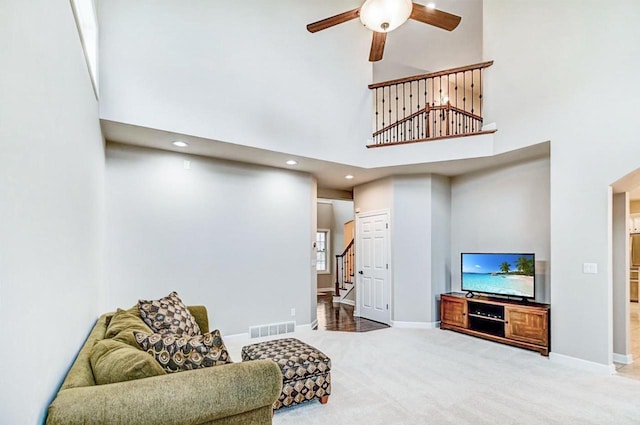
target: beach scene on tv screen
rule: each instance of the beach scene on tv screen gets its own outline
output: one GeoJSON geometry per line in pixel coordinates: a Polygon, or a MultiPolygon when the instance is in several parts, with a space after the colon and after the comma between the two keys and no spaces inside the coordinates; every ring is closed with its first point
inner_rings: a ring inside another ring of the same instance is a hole
{"type": "Polygon", "coordinates": [[[530,254],[463,254],[462,261],[462,289],[466,291],[492,293],[507,295],[527,297],[534,297],[534,275],[535,271],[534,256],[530,254]]]}

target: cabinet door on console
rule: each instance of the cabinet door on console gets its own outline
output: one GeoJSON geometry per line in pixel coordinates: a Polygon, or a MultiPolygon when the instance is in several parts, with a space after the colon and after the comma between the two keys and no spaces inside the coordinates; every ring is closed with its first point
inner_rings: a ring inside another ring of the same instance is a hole
{"type": "Polygon", "coordinates": [[[441,299],[441,322],[447,324],[467,328],[467,305],[466,300],[458,298],[442,296],[441,299]]]}
{"type": "Polygon", "coordinates": [[[505,337],[512,339],[530,343],[542,345],[546,346],[548,342],[548,315],[546,310],[542,309],[523,308],[510,306],[505,306],[505,317],[506,321],[505,332],[505,337]]]}

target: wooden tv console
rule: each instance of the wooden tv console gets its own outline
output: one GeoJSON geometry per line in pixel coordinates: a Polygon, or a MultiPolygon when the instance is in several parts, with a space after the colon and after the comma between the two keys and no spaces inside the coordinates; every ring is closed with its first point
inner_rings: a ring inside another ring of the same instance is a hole
{"type": "Polygon", "coordinates": [[[550,306],[546,304],[531,303],[476,295],[467,299],[466,294],[458,293],[441,294],[441,318],[440,329],[447,329],[539,352],[543,355],[548,356],[550,348],[550,341],[549,318],[550,306]]]}

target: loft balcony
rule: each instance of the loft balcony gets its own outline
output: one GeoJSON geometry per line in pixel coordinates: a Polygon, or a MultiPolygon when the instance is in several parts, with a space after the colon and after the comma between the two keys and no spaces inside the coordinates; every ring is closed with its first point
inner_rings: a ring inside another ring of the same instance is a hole
{"type": "Polygon", "coordinates": [[[373,127],[372,144],[367,145],[368,148],[432,141],[447,138],[491,133],[496,130],[483,131],[482,105],[483,99],[482,91],[483,73],[485,69],[492,65],[494,61],[489,61],[472,65],[372,84],[368,88],[372,90],[373,114],[373,127]]]}

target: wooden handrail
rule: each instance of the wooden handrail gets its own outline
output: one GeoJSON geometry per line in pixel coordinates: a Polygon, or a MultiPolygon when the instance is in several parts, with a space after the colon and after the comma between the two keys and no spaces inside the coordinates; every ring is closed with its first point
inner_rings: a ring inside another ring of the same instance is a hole
{"type": "MultiPolygon", "coordinates": [[[[405,122],[414,118],[419,115],[428,111],[430,107],[428,106],[426,107],[421,109],[416,112],[389,125],[373,133],[373,137],[374,137],[405,122]]],[[[435,108],[430,108],[433,109],[435,108]]]]}
{"type": "Polygon", "coordinates": [[[446,75],[478,69],[483,69],[493,65],[494,61],[488,61],[479,63],[435,72],[417,75],[394,80],[375,83],[368,85],[369,90],[385,86],[414,81],[422,79],[433,78],[446,75]]]}
{"type": "MultiPolygon", "coordinates": [[[[460,108],[450,105],[448,109],[466,116],[468,117],[482,122],[483,118],[480,116],[464,110],[460,108]]],[[[430,109],[437,109],[434,107],[430,109]]]]}
{"type": "Polygon", "coordinates": [[[340,256],[345,256],[349,250],[354,244],[354,239],[352,239],[348,245],[345,248],[343,252],[340,256]]]}
{"type": "MultiPolygon", "coordinates": [[[[351,251],[354,246],[355,239],[352,239],[348,245],[345,248],[342,254],[336,254],[336,269],[335,292],[335,296],[340,298],[340,289],[343,289],[344,284],[346,277],[345,263],[344,259],[346,256],[349,263],[353,258],[349,259],[349,257],[353,257],[353,252],[351,251]],[[342,264],[342,273],[340,273],[340,261],[342,264]],[[342,276],[342,286],[340,280],[340,276],[342,276]]],[[[349,266],[352,267],[352,265],[349,266]]]]}
{"type": "Polygon", "coordinates": [[[432,110],[448,110],[456,112],[466,116],[472,119],[482,122],[482,117],[451,105],[447,103],[447,105],[427,106],[410,115],[395,122],[373,133],[373,137],[374,137],[396,127],[405,122],[411,120],[416,117],[426,112],[427,113],[432,110]]]}

